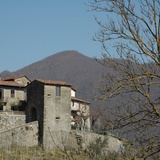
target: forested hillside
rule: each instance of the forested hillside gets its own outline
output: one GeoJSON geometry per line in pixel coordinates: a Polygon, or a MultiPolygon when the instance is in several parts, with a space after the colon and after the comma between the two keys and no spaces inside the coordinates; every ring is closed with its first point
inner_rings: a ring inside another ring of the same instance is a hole
{"type": "Polygon", "coordinates": [[[27,76],[28,78],[32,80],[37,79],[41,79],[58,80],[65,81],[71,83],[73,86],[77,91],[77,96],[86,100],[92,102],[92,105],[95,106],[95,104],[92,99],[92,98],[96,91],[96,89],[99,85],[102,77],[102,74],[107,71],[108,72],[104,66],[97,62],[94,58],[90,58],[76,51],[63,51],[45,58],[40,61],[37,62],[18,70],[14,72],[5,71],[1,73],[2,78],[3,78],[14,75],[19,75],[23,74],[27,76]]]}
{"type": "MultiPolygon", "coordinates": [[[[82,98],[86,100],[91,102],[91,107],[98,107],[99,105],[103,105],[105,110],[106,110],[106,106],[114,107],[115,102],[116,103],[120,103],[118,101],[123,98],[125,102],[129,103],[130,101],[129,94],[125,97],[117,97],[111,101],[106,103],[107,102],[103,103],[93,101],[93,99],[94,95],[98,93],[97,87],[98,88],[101,84],[102,79],[102,75],[103,75],[107,73],[111,73],[115,74],[111,68],[103,66],[103,65],[98,62],[93,58],[88,57],[76,51],[64,51],[52,55],[43,59],[42,60],[29,65],[14,72],[5,71],[1,73],[0,74],[2,78],[3,78],[15,75],[22,75],[20,74],[26,75],[29,79],[33,80],[35,79],[39,79],[58,80],[67,82],[72,84],[73,86],[77,91],[77,97],[82,98]]],[[[158,92],[159,89],[155,87],[154,90],[153,95],[157,96],[158,92]]],[[[109,110],[106,111],[109,112],[109,110]]],[[[121,60],[116,60],[119,61],[121,60]]]]}

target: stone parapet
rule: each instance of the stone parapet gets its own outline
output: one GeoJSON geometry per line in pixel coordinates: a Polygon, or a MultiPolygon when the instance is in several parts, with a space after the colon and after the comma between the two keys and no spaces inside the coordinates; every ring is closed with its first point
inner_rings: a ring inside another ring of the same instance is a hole
{"type": "Polygon", "coordinates": [[[21,146],[22,147],[29,147],[38,146],[38,121],[35,121],[33,122],[18,126],[14,128],[0,132],[0,148],[4,148],[17,147],[21,146]]]}

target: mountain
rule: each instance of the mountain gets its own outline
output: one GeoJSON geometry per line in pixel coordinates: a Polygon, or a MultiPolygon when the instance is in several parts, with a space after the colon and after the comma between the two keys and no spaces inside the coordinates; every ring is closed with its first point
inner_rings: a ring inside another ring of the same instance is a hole
{"type": "MultiPolygon", "coordinates": [[[[94,103],[91,97],[94,95],[96,89],[99,85],[102,75],[106,70],[106,68],[99,63],[93,58],[90,58],[76,51],[65,51],[54,54],[48,57],[23,68],[9,74],[13,75],[19,75],[23,74],[27,76],[28,78],[32,80],[37,79],[41,79],[58,80],[68,82],[72,84],[73,86],[77,91],[77,97],[84,99],[91,102],[93,105],[94,103]]],[[[4,78],[9,75],[7,74],[2,72],[1,75],[4,78]]]]}
{"type": "Polygon", "coordinates": [[[7,70],[4,71],[0,73],[0,78],[4,78],[9,77],[14,75],[15,74],[7,70]]]}
{"type": "MultiPolygon", "coordinates": [[[[52,55],[30,65],[18,70],[14,72],[5,71],[0,74],[2,78],[15,75],[26,75],[30,80],[39,79],[57,80],[64,81],[70,83],[77,91],[76,96],[85,100],[91,102],[91,108],[97,108],[102,105],[103,112],[107,118],[114,116],[116,112],[120,112],[119,108],[114,106],[121,105],[122,112],[128,109],[128,106],[133,108],[131,109],[137,110],[137,107],[134,102],[134,98],[140,96],[135,93],[128,93],[125,95],[120,95],[116,97],[110,101],[98,102],[93,101],[92,98],[95,93],[97,94],[97,87],[101,86],[102,75],[108,73],[116,74],[118,76],[114,70],[99,63],[93,58],[88,57],[76,51],[63,51],[52,55]]],[[[153,85],[152,89],[152,93],[153,99],[157,99],[159,96],[159,86],[153,85]]],[[[154,64],[148,64],[147,68],[153,69],[154,64]]],[[[129,67],[136,68],[135,64],[133,64],[129,67]]],[[[123,63],[120,59],[117,59],[118,62],[123,63]]],[[[130,138],[129,134],[126,135],[130,138]]]]}
{"type": "MultiPolygon", "coordinates": [[[[119,103],[119,100],[124,100],[130,102],[129,94],[129,92],[127,96],[123,97],[116,97],[111,101],[106,103],[106,102],[102,103],[93,101],[92,98],[95,93],[97,93],[97,88],[101,85],[102,75],[108,73],[110,73],[115,74],[115,70],[114,72],[113,69],[104,66],[98,62],[93,58],[88,57],[76,51],[70,50],[69,51],[65,51],[54,54],[30,65],[20,69],[14,72],[5,71],[1,73],[0,72],[1,78],[4,78],[15,75],[22,75],[20,74],[26,75],[29,79],[33,80],[35,79],[39,79],[58,80],[67,82],[71,84],[77,91],[77,92],[76,96],[90,102],[92,107],[96,107],[99,105],[107,105],[111,107],[113,109],[115,104],[119,103]]],[[[152,95],[156,98],[159,93],[159,87],[153,86],[153,90],[152,95]]],[[[123,63],[120,59],[116,59],[121,63],[123,63]]],[[[134,64],[130,67],[135,68],[134,64]]],[[[154,67],[153,66],[152,64],[150,68],[154,67]]],[[[108,112],[108,107],[107,110],[108,112]]]]}

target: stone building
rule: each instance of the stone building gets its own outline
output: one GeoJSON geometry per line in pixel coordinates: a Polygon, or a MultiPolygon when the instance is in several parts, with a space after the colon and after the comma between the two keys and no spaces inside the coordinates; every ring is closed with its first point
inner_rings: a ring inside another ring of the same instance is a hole
{"type": "Polygon", "coordinates": [[[71,120],[70,115],[71,115],[70,111],[71,97],[71,85],[67,83],[59,81],[41,80],[35,80],[29,84],[27,88],[27,101],[26,118],[26,122],[30,122],[38,120],[39,128],[39,145],[43,146],[45,148],[49,148],[45,145],[48,145],[51,140],[52,135],[47,135],[50,134],[55,133],[60,134],[60,132],[69,132],[71,129],[71,120]]]}
{"type": "Polygon", "coordinates": [[[88,102],[79,98],[76,97],[76,90],[73,88],[71,88],[71,125],[73,129],[77,129],[82,130],[90,131],[91,127],[90,120],[90,108],[89,106],[90,102],[88,102]]]}
{"type": "Polygon", "coordinates": [[[2,79],[0,81],[0,110],[5,111],[9,111],[22,110],[26,109],[22,106],[24,106],[24,102],[26,102],[26,87],[30,82],[30,81],[26,76],[22,75],[19,75],[21,76],[8,77],[10,78],[2,79]]]}
{"type": "MultiPolygon", "coordinates": [[[[27,100],[26,119],[27,123],[30,122],[38,120],[39,128],[39,145],[40,145],[46,148],[52,148],[52,146],[48,146],[53,139],[50,138],[54,137],[54,140],[57,140],[60,133],[65,135],[66,136],[68,135],[71,130],[71,124],[74,118],[75,120],[81,124],[76,128],[81,130],[87,128],[85,129],[90,130],[89,106],[89,104],[90,103],[75,97],[75,92],[77,91],[70,86],[72,85],[65,82],[60,81],[40,80],[34,80],[34,81],[30,83],[27,87],[27,100]]],[[[63,139],[64,139],[68,137],[63,137],[63,139]]]]}

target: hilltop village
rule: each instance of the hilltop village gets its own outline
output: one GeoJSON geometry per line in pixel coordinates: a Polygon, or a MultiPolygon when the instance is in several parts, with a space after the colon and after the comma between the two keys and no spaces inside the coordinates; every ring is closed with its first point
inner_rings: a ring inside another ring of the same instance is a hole
{"type": "MultiPolygon", "coordinates": [[[[103,140],[105,137],[91,132],[90,113],[89,102],[76,97],[76,89],[72,87],[72,85],[68,83],[60,81],[44,80],[38,79],[31,81],[24,75],[20,75],[3,79],[0,80],[0,133],[1,137],[0,142],[0,147],[4,148],[14,146],[41,146],[45,149],[61,148],[68,147],[79,148],[77,147],[85,148],[90,142],[95,140],[99,135],[103,140]]],[[[118,150],[121,143],[118,139],[111,137],[110,136],[111,150],[118,150]]]]}
{"type": "Polygon", "coordinates": [[[4,112],[6,112],[10,114],[25,114],[26,109],[30,114],[30,119],[26,120],[30,122],[37,120],[40,118],[37,114],[41,108],[42,109],[46,108],[46,105],[51,106],[52,106],[54,112],[51,113],[55,114],[55,115],[54,119],[60,122],[63,120],[65,124],[66,125],[70,118],[71,123],[70,123],[72,128],[77,128],[82,129],[82,128],[89,131],[90,129],[90,122],[89,105],[90,103],[84,100],[80,99],[75,96],[76,94],[76,89],[73,88],[72,85],[65,82],[58,81],[44,80],[35,80],[31,82],[26,76],[22,75],[18,76],[16,76],[3,79],[0,80],[0,110],[4,112]],[[67,113],[71,115],[68,118],[63,115],[67,113]],[[40,86],[42,87],[40,90],[40,86]],[[70,101],[69,105],[68,101],[70,101]],[[39,103],[42,102],[42,104],[39,103]],[[69,92],[66,91],[68,90],[69,92]]]}

